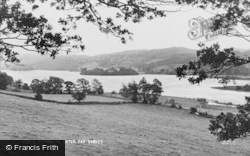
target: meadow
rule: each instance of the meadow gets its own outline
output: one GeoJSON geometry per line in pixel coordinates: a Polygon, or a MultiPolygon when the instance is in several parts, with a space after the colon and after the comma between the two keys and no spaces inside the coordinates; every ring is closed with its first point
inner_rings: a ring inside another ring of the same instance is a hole
{"type": "MultiPolygon", "coordinates": [[[[78,143],[74,144],[66,143],[66,156],[83,155],[162,155],[185,156],[204,155],[233,156],[237,155],[248,156],[250,152],[249,144],[250,140],[245,139],[236,141],[235,143],[228,144],[224,144],[217,142],[215,137],[208,132],[209,118],[205,118],[191,114],[185,111],[176,109],[163,105],[152,105],[125,103],[117,105],[97,105],[93,104],[89,105],[65,105],[48,102],[37,101],[8,95],[0,94],[0,104],[1,112],[0,117],[1,121],[0,126],[0,139],[36,139],[41,140],[45,139],[80,140],[103,140],[103,144],[86,144],[78,143]]],[[[192,99],[176,98],[176,102],[180,104],[189,103],[196,105],[192,99]]],[[[99,97],[102,100],[122,100],[117,98],[99,97]]],[[[164,101],[166,97],[162,97],[159,101],[164,101]]]]}

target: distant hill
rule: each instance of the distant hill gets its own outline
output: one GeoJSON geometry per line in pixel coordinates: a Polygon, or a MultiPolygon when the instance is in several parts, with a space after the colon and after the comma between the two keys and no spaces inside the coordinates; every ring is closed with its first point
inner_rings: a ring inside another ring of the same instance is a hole
{"type": "MultiPolygon", "coordinates": [[[[114,53],[110,54],[106,54],[94,56],[80,55],[61,55],[53,59],[48,56],[43,56],[32,54],[28,54],[20,55],[19,59],[20,58],[25,66],[12,65],[7,69],[16,70],[56,70],[79,71],[83,68],[91,69],[96,68],[108,68],[112,67],[116,68],[125,67],[131,67],[143,73],[156,74],[160,73],[163,74],[174,74],[174,70],[176,67],[195,59],[196,57],[196,50],[186,48],[182,47],[173,47],[171,48],[160,49],[146,50],[133,50],[114,53]]],[[[243,74],[249,73],[250,69],[250,65],[246,65],[235,69],[228,73],[238,74],[245,73],[243,74]]],[[[236,51],[237,55],[245,56],[246,55],[250,56],[250,51],[246,51],[243,53],[236,51]]],[[[0,69],[6,68],[2,64],[0,69]]]]}
{"type": "MultiPolygon", "coordinates": [[[[77,55],[63,55],[57,56],[54,60],[48,56],[43,56],[26,54],[19,57],[22,61],[22,64],[26,64],[23,66],[12,65],[7,69],[16,70],[57,70],[78,71],[82,68],[108,68],[113,67],[117,68],[122,67],[132,67],[140,71],[147,72],[157,72],[162,69],[166,69],[172,72],[174,67],[180,64],[186,63],[191,60],[195,59],[195,50],[185,48],[177,47],[170,48],[163,49],[145,50],[137,50],[125,51],[116,53],[99,55],[95,56],[77,55]]],[[[2,65],[1,69],[5,68],[2,65]]]]}

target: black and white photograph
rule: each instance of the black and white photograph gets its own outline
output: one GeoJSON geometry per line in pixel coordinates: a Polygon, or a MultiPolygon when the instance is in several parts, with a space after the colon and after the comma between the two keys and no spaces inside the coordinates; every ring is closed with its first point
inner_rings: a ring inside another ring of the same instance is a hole
{"type": "Polygon", "coordinates": [[[0,0],[0,156],[250,156],[250,4],[250,0],[0,0]]]}

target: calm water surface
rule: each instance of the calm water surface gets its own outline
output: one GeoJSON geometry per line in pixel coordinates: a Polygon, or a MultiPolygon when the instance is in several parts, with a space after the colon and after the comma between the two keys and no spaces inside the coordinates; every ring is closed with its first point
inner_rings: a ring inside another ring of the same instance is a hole
{"type": "MultiPolygon", "coordinates": [[[[181,97],[194,98],[206,98],[210,100],[217,100],[221,102],[232,102],[235,104],[245,104],[244,96],[250,96],[250,93],[242,92],[230,91],[226,91],[210,88],[212,87],[221,86],[216,79],[210,79],[205,81],[199,85],[192,85],[185,79],[179,80],[176,76],[172,75],[147,75],[125,76],[90,76],[80,75],[79,72],[59,71],[47,71],[43,70],[25,71],[18,71],[4,70],[8,75],[12,76],[15,80],[20,79],[29,84],[30,84],[33,79],[47,79],[51,76],[55,76],[69,81],[76,82],[76,80],[80,78],[84,78],[91,82],[95,78],[99,80],[102,84],[105,92],[110,92],[114,90],[118,92],[122,85],[122,83],[126,83],[125,84],[134,80],[137,82],[144,77],[146,78],[148,82],[152,82],[154,78],[158,79],[162,82],[164,91],[163,94],[164,95],[181,97]]],[[[250,82],[246,80],[237,80],[237,85],[244,85],[250,82]]],[[[229,85],[233,85],[233,83],[229,83],[229,85]]]]}

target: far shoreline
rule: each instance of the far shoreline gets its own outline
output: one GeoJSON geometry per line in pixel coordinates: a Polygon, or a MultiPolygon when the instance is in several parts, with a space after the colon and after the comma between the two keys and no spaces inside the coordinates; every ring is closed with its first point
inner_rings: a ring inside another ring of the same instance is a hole
{"type": "MultiPolygon", "coordinates": [[[[227,91],[232,91],[239,92],[243,92],[247,93],[250,92],[250,89],[249,91],[247,90],[240,89],[236,89],[237,86],[225,86],[227,87],[212,87],[210,88],[217,89],[227,91]]],[[[239,86],[237,87],[241,87],[241,88],[244,86],[239,86]]]]}

